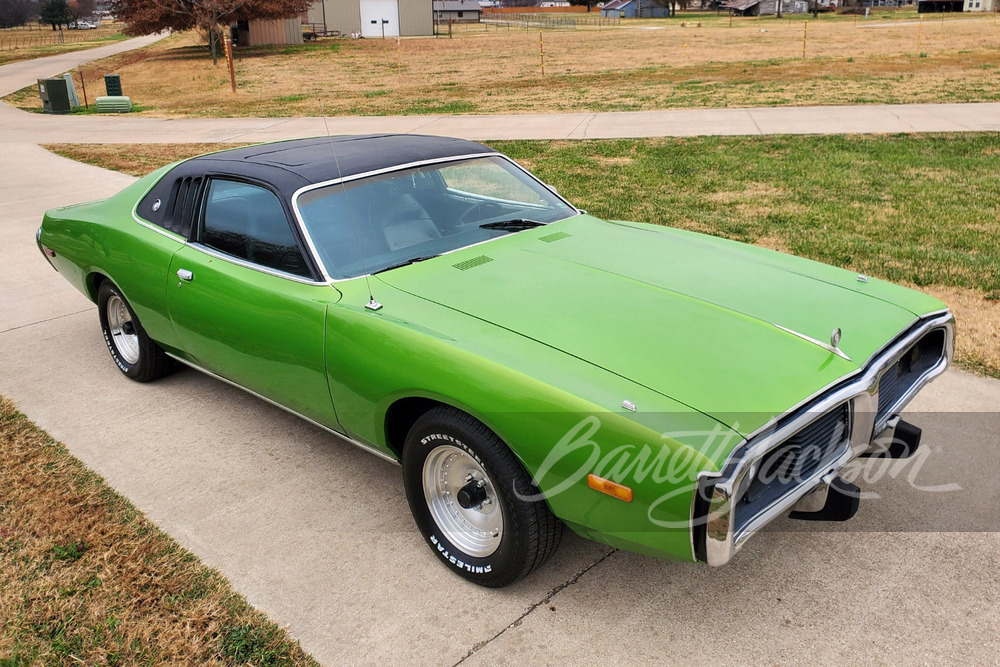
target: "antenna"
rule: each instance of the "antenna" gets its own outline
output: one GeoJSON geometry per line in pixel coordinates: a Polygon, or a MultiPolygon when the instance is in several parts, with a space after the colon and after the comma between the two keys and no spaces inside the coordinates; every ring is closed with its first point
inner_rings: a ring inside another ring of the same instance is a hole
{"type": "Polygon", "coordinates": [[[342,172],[339,163],[334,141],[330,132],[322,100],[319,100],[320,109],[329,142],[335,162],[339,182],[343,192],[348,215],[354,234],[359,253],[359,256],[365,276],[365,280],[370,299],[365,308],[376,311],[382,308],[382,304],[375,300],[370,282],[370,276],[366,266],[357,226],[354,219],[353,212],[348,200],[348,192],[343,180],[342,172]]]}

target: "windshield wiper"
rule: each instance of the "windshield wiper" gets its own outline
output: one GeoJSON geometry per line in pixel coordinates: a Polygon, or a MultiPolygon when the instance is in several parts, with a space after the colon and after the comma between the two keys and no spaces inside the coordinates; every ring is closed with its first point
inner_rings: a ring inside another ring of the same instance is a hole
{"type": "Polygon", "coordinates": [[[398,268],[405,266],[437,257],[440,256],[436,254],[434,255],[422,256],[409,259],[372,272],[372,275],[398,268]]]}
{"type": "Polygon", "coordinates": [[[517,218],[508,220],[480,224],[480,228],[485,229],[523,230],[542,226],[547,223],[544,223],[528,219],[517,218]]]}

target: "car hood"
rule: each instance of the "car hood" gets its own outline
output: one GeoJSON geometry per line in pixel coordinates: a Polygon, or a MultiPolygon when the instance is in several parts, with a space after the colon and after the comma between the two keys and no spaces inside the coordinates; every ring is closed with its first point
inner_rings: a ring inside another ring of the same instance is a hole
{"type": "Polygon", "coordinates": [[[588,216],[578,217],[514,234],[427,261],[380,274],[379,278],[399,289],[520,334],[598,366],[709,415],[745,436],[856,369],[917,318],[916,310],[929,304],[920,294],[879,281],[860,282],[855,274],[792,256],[703,235],[652,225],[604,221],[588,216]],[[839,348],[848,359],[823,348],[836,327],[843,331],[839,348]]]}

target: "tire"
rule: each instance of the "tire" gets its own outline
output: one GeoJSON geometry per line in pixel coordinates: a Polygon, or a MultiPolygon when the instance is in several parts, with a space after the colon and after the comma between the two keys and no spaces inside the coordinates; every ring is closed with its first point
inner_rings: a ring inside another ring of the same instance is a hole
{"type": "Polygon", "coordinates": [[[170,361],[163,350],[149,338],[128,302],[117,287],[109,281],[104,281],[100,286],[98,293],[98,307],[103,336],[112,358],[123,374],[130,379],[140,382],[147,382],[164,376],[170,370],[170,361]]]}
{"type": "Polygon", "coordinates": [[[418,419],[407,436],[402,456],[404,483],[409,506],[419,529],[438,558],[457,574],[476,584],[496,588],[505,586],[523,578],[542,565],[555,551],[561,539],[563,524],[554,516],[518,459],[495,434],[474,418],[453,408],[441,407],[431,410],[418,419]]]}

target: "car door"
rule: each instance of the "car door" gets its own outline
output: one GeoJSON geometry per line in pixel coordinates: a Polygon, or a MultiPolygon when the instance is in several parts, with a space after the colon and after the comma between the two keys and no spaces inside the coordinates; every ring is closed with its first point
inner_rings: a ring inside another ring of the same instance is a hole
{"type": "Polygon", "coordinates": [[[191,241],[173,255],[168,276],[167,306],[186,361],[259,394],[321,424],[339,430],[326,381],[324,351],[324,334],[326,306],[339,300],[339,292],[313,276],[278,195],[262,185],[223,177],[210,177],[203,191],[200,211],[191,241]]]}

